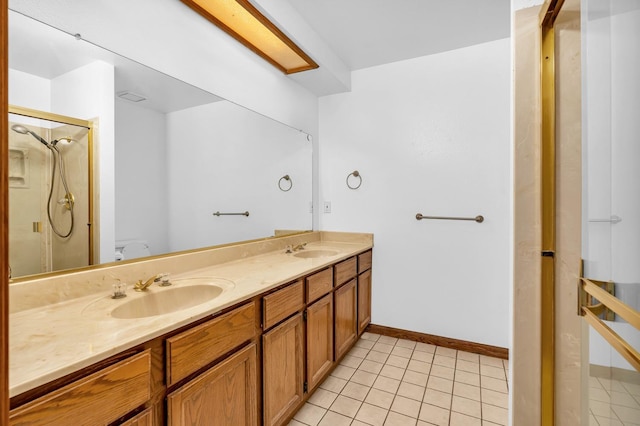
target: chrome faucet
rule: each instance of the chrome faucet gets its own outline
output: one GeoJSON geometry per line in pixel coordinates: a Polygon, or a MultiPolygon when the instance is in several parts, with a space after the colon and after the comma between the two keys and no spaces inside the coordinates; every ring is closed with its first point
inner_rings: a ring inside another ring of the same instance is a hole
{"type": "Polygon", "coordinates": [[[151,277],[143,283],[142,279],[138,281],[134,286],[134,290],[137,291],[146,291],[149,286],[155,282],[157,282],[161,280],[162,276],[162,274],[158,274],[151,277]]]}

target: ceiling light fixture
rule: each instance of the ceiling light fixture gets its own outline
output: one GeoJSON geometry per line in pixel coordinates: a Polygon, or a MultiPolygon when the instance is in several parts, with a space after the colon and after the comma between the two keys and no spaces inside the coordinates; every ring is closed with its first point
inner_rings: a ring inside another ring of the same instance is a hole
{"type": "Polygon", "coordinates": [[[247,0],[180,0],[233,37],[255,53],[285,73],[289,74],[318,68],[317,64],[266,17],[261,13],[247,0]]]}

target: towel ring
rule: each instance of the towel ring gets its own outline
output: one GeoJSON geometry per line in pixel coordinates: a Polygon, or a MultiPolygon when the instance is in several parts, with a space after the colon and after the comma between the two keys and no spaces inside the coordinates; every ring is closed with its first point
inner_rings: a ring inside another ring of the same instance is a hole
{"type": "Polygon", "coordinates": [[[289,175],[285,175],[279,179],[278,184],[279,189],[284,192],[288,192],[291,189],[293,185],[292,180],[289,175]],[[290,182],[288,188],[285,189],[283,186],[283,180],[290,182]]]}
{"type": "Polygon", "coordinates": [[[362,177],[358,171],[356,170],[355,170],[347,176],[346,181],[347,186],[351,189],[353,190],[357,189],[361,186],[362,182],[362,177]],[[355,186],[350,185],[349,178],[352,176],[356,177],[354,178],[359,178],[359,181],[357,185],[355,186]]]}

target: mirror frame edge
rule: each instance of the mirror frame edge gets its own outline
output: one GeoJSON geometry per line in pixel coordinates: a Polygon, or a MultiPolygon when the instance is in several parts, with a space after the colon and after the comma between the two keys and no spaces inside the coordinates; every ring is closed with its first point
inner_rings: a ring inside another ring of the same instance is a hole
{"type": "Polygon", "coordinates": [[[9,317],[8,294],[9,290],[8,283],[9,278],[8,257],[8,0],[0,0],[0,42],[2,46],[0,57],[0,114],[4,117],[0,123],[0,160],[0,206],[0,314],[0,382],[0,424],[9,424],[9,362],[8,358],[9,352],[9,317]]]}

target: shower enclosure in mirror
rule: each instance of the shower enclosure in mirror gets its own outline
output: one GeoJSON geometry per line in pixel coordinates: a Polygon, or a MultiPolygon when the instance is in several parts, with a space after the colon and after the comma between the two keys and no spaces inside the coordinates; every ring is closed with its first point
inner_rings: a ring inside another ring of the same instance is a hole
{"type": "MultiPolygon", "coordinates": [[[[33,263],[34,259],[20,249],[27,237],[11,238],[13,279],[40,272],[66,270],[89,264],[100,264],[122,259],[129,260],[138,255],[158,255],[280,235],[285,232],[310,230],[312,226],[312,143],[309,135],[181,81],[19,13],[9,10],[9,105],[73,117],[93,123],[93,154],[94,186],[93,220],[74,211],[74,229],[70,238],[79,238],[80,226],[86,234],[89,222],[94,239],[93,245],[85,238],[86,251],[62,256],[68,263],[55,263],[56,249],[44,269],[22,268],[22,264],[33,263]],[[121,247],[131,242],[146,249],[122,254],[121,247]],[[283,176],[288,176],[287,192],[279,188],[283,176]],[[248,211],[249,215],[223,215],[248,211]]],[[[11,120],[47,141],[61,137],[52,131],[59,125],[21,120],[12,115],[11,120]]],[[[31,145],[28,155],[50,155],[51,150],[30,133],[11,132],[11,137],[31,145]]],[[[71,211],[56,212],[61,235],[67,233],[71,211]]],[[[15,201],[12,194],[12,215],[27,220],[28,211],[15,201]]],[[[75,195],[75,209],[89,198],[80,198],[75,187],[68,190],[75,195]]],[[[29,219],[26,224],[30,239],[34,239],[33,223],[39,220],[29,219]]],[[[77,160],[65,158],[65,170],[69,173],[77,160]]],[[[57,193],[53,198],[56,209],[65,209],[58,202],[65,196],[57,193]]],[[[69,245],[68,241],[51,231],[53,239],[69,245]]],[[[46,220],[41,220],[43,233],[49,232],[46,220]]],[[[15,149],[16,158],[23,154],[15,149]]]]}
{"type": "Polygon", "coordinates": [[[10,244],[9,263],[14,277],[85,266],[92,264],[92,236],[91,232],[92,216],[92,124],[87,121],[30,110],[10,107],[9,124],[9,240],[10,244]]]}
{"type": "MultiPolygon", "coordinates": [[[[584,424],[616,424],[623,425],[640,423],[640,364],[627,354],[640,351],[640,331],[638,325],[640,305],[640,170],[638,163],[640,156],[640,121],[637,116],[640,109],[640,1],[582,0],[583,74],[583,242],[584,276],[593,282],[599,281],[605,289],[635,313],[636,322],[630,313],[628,321],[607,308],[599,315],[603,325],[593,322],[593,316],[585,333],[585,354],[582,360],[587,366],[583,393],[588,411],[584,424]],[[596,331],[605,327],[614,332],[631,347],[620,352],[621,344],[596,331]]],[[[606,301],[607,295],[603,295],[603,300],[590,303],[597,306],[599,301],[606,301]]]]}

